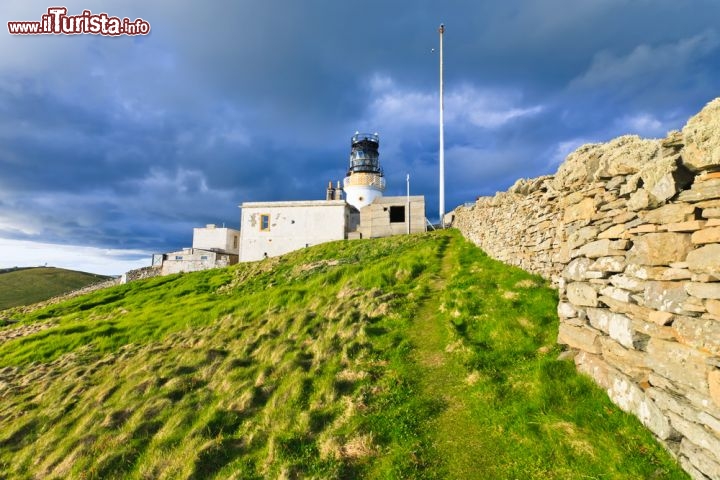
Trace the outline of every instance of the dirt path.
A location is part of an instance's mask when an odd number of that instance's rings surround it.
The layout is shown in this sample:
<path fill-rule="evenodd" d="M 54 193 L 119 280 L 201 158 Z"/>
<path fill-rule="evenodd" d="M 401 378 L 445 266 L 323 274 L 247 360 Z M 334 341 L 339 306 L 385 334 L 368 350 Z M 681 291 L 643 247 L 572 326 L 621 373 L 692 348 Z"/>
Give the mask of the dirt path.
<path fill-rule="evenodd" d="M 482 464 L 488 461 L 483 455 L 482 432 L 473 420 L 471 414 L 472 404 L 468 374 L 465 368 L 458 360 L 456 355 L 445 350 L 452 341 L 448 325 L 439 318 L 440 294 L 450 278 L 455 262 L 450 253 L 451 247 L 443 252 L 440 275 L 432 281 L 430 294 L 421 306 L 409 335 L 416 348 L 414 352 L 415 361 L 421 366 L 420 386 L 423 395 L 442 399 L 446 406 L 431 424 L 427 436 L 433 440 L 433 445 L 446 465 L 448 477 L 456 479 L 479 478 Z"/>

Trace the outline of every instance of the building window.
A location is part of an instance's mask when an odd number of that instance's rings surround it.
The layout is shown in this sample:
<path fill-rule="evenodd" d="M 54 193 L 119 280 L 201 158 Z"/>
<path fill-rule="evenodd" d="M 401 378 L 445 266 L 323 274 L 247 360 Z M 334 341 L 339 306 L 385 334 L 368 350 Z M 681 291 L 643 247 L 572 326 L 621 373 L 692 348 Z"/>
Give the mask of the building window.
<path fill-rule="evenodd" d="M 204 255 L 199 259 L 204 260 L 208 260 L 208 256 Z"/>
<path fill-rule="evenodd" d="M 405 223 L 405 206 L 390 206 L 390 223 Z"/>
<path fill-rule="evenodd" d="M 184 258 L 181 256 L 175 256 L 175 260 L 181 260 Z"/>
<path fill-rule="evenodd" d="M 270 228 L 270 215 L 268 214 L 261 214 L 260 217 L 260 230 L 263 231 L 268 231 Z"/>
<path fill-rule="evenodd" d="M 238 248 L 238 237 L 236 234 L 233 238 L 233 247 L 234 249 Z"/>

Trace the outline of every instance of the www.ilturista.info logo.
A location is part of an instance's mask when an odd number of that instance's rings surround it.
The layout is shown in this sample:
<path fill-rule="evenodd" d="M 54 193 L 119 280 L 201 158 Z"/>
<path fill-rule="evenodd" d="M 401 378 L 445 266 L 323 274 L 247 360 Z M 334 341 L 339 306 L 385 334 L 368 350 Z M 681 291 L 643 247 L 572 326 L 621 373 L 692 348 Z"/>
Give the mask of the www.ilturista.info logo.
<path fill-rule="evenodd" d="M 90 34 L 116 36 L 121 35 L 147 35 L 150 31 L 150 24 L 141 18 L 132 21 L 127 18 L 109 17 L 106 13 L 94 14 L 89 10 L 85 10 L 79 15 L 67 15 L 67 7 L 51 7 L 47 9 L 47 14 L 43 14 L 40 21 L 11 21 L 7 22 L 9 33 L 19 35 L 60 34 Z"/>

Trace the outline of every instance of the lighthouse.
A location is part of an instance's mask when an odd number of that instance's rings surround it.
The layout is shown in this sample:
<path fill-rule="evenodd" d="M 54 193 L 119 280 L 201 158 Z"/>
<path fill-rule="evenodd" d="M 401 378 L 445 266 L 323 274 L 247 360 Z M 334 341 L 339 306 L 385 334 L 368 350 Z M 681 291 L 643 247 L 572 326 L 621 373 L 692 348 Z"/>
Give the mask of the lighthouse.
<path fill-rule="evenodd" d="M 377 133 L 370 134 L 356 132 L 351 138 L 351 150 L 348 171 L 343 183 L 347 203 L 353 206 L 359 210 L 371 204 L 376 198 L 381 197 L 385 188 L 385 181 L 382 169 L 379 164 L 379 138 Z"/>

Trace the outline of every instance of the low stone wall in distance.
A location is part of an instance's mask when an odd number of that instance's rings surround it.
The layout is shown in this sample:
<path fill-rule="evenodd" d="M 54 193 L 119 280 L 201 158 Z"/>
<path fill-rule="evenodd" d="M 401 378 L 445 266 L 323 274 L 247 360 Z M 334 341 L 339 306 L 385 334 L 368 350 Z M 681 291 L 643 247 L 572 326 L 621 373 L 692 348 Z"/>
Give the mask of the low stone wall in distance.
<path fill-rule="evenodd" d="M 631 136 L 620 137 L 606 144 L 585 145 L 567 157 L 555 175 L 517 182 L 510 190 L 489 198 L 481 198 L 472 206 L 455 209 L 453 226 L 493 257 L 551 279 L 559 291 L 559 342 L 572 350 L 577 367 L 601 385 L 616 404 L 637 416 L 678 458 L 682 466 L 695 479 L 720 479 L 720 99 L 715 99 L 683 128 L 658 141 Z"/>

